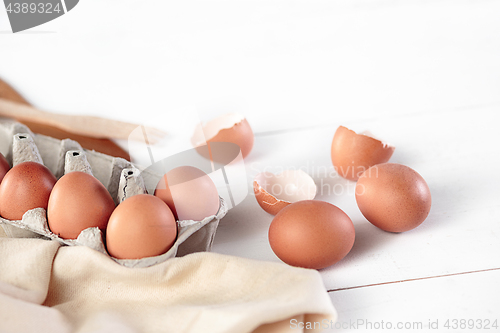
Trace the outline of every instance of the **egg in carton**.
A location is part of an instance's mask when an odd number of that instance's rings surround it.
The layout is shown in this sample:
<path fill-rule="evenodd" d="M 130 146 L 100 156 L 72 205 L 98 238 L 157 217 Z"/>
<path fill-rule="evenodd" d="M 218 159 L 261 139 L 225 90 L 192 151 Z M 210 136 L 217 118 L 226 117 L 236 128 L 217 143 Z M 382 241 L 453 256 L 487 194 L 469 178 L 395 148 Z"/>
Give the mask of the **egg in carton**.
<path fill-rule="evenodd" d="M 12 120 L 0 119 L 0 151 L 6 158 L 10 165 L 14 166 L 26 161 L 38 162 L 45 165 L 54 175 L 58 179 L 66 173 L 73 171 L 79 171 L 91 174 L 105 186 L 116 204 L 135 194 L 142 194 L 154 191 L 156 185 L 163 175 L 147 169 L 141 170 L 126 160 L 93 151 L 85 150 L 75 141 L 69 139 L 61 140 L 46 136 L 32 133 L 26 126 Z M 210 251 L 219 221 L 229 210 L 221 197 L 218 211 L 214 216 L 209 216 L 200 221 L 187 220 L 183 221 L 177 221 L 178 231 L 177 239 L 171 248 L 165 253 L 158 256 L 139 259 L 117 259 L 110 256 L 113 260 L 126 267 L 147 267 L 164 261 L 170 258 L 196 252 Z M 88 228 L 82 231 L 76 239 L 64 239 L 50 231 L 47 221 L 45 208 L 36 208 L 28 211 L 22 216 L 22 220 L 10 220 L 0 217 L 0 225 L 8 237 L 17 238 L 41 238 L 55 240 L 65 245 L 74 246 L 78 245 L 87 246 L 109 256 L 105 248 L 101 230 L 97 228 Z"/>

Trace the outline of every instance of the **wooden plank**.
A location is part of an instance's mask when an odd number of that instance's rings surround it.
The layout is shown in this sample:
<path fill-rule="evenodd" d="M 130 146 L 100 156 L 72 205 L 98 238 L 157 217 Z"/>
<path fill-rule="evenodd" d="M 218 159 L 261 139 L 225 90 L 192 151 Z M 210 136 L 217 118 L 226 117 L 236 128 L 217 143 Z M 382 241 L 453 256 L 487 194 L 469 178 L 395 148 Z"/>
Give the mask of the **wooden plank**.
<path fill-rule="evenodd" d="M 378 331 L 405 332 L 481 332 L 498 331 L 500 327 L 500 316 L 498 312 L 500 305 L 500 289 L 494 287 L 500 278 L 500 270 L 489 271 L 418 280 L 335 292 L 329 292 L 330 296 L 339 316 L 336 330 L 329 329 L 335 325 L 327 324 L 324 332 L 374 332 Z M 489 329 L 485 328 L 489 321 Z M 496 320 L 497 328 L 493 327 Z"/>

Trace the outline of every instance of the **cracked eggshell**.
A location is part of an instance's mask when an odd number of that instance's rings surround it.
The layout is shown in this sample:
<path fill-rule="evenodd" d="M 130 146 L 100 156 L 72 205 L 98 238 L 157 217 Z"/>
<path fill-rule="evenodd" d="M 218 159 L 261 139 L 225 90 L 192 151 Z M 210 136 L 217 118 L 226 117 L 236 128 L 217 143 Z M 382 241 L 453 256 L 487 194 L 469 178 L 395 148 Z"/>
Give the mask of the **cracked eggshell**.
<path fill-rule="evenodd" d="M 225 114 L 206 123 L 197 128 L 192 138 L 192 142 L 195 147 L 201 146 L 211 142 L 228 142 L 236 144 L 240 147 L 243 158 L 244 158 L 251 152 L 254 142 L 254 134 L 248 122 L 244 116 L 234 113 Z"/>
<path fill-rule="evenodd" d="M 278 175 L 268 172 L 263 172 L 257 175 L 254 180 L 253 185 L 255 196 L 258 203 L 268 214 L 276 215 L 282 209 L 292 203 L 304 200 L 312 200 L 316 196 L 317 188 L 313 180 L 308 174 L 301 170 L 286 170 Z"/>
<path fill-rule="evenodd" d="M 429 187 L 421 175 L 414 170 L 404 165 L 393 163 L 384 163 L 372 167 L 364 172 L 359 179 L 356 185 L 355 197 L 359 208 L 362 213 L 368 221 L 380 229 L 391 232 L 404 232 L 415 228 L 421 224 L 427 217 L 431 208 L 431 195 Z"/>
<path fill-rule="evenodd" d="M 342 177 L 351 180 L 356 181 L 362 173 L 372 166 L 378 164 L 387 162 L 393 154 L 395 147 L 373 137 L 367 132 L 359 134 L 341 125 L 336 131 L 332 141 L 331 150 L 331 157 L 333 165 L 337 173 Z"/>

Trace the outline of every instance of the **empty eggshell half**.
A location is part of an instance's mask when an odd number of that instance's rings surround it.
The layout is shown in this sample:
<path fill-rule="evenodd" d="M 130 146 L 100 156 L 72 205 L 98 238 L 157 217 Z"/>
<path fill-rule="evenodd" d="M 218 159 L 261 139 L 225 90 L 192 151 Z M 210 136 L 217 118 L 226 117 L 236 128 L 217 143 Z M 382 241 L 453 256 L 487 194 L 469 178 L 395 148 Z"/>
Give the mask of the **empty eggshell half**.
<path fill-rule="evenodd" d="M 316 196 L 317 188 L 313 179 L 305 172 L 301 170 L 287 170 L 276 175 L 270 172 L 262 172 L 255 177 L 253 184 L 256 200 L 263 209 L 270 214 L 275 215 L 282 209 L 292 203 L 304 200 L 312 200 Z"/>
<path fill-rule="evenodd" d="M 364 171 L 374 165 L 387 162 L 393 154 L 395 147 L 387 143 L 375 138 L 368 132 L 364 132 L 359 134 L 341 125 L 336 131 L 332 141 L 331 152 L 331 157 L 333 165 L 337 173 L 342 177 L 347 179 L 356 181 Z"/>
<path fill-rule="evenodd" d="M 230 142 L 236 144 L 240 147 L 243 158 L 244 158 L 249 154 L 252 149 L 254 141 L 254 134 L 248 122 L 244 116 L 234 113 L 232 113 L 223 115 L 197 127 L 191 141 L 195 147 L 197 147 L 214 142 Z"/>

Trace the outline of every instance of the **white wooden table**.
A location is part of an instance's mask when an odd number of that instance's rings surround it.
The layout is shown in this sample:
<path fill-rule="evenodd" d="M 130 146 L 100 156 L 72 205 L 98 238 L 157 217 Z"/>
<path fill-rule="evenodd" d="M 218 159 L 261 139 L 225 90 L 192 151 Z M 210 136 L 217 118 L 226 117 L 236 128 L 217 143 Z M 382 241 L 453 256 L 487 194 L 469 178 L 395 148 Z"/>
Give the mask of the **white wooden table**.
<path fill-rule="evenodd" d="M 265 169 L 300 168 L 312 175 L 321 190 L 317 198 L 337 205 L 351 217 L 356 229 L 356 242 L 346 259 L 320 272 L 339 315 L 338 331 L 471 332 L 498 330 L 500 322 L 500 152 L 498 146 L 500 139 L 500 1 L 386 1 L 382 0 L 304 1 L 187 1 L 180 3 L 159 1 L 109 1 L 85 0 L 63 17 L 23 33 L 10 34 L 5 13 L 0 9 L 0 75 L 23 93 L 35 106 L 60 112 L 94 114 L 171 129 L 182 108 L 195 107 L 202 121 L 231 110 L 245 114 L 255 132 L 255 148 L 245 161 L 250 194 L 221 221 L 212 251 L 255 259 L 279 262 L 270 247 L 266 235 L 272 218 L 258 206 L 250 188 L 254 176 Z M 334 175 L 329 153 L 332 136 L 340 124 L 356 130 L 369 130 L 397 146 L 391 161 L 406 164 L 419 172 L 429 184 L 434 202 L 428 219 L 418 228 L 402 234 L 385 233 L 367 222 L 357 208 L 353 194 L 354 184 Z M 328 188 L 343 189 L 332 193 Z"/>

